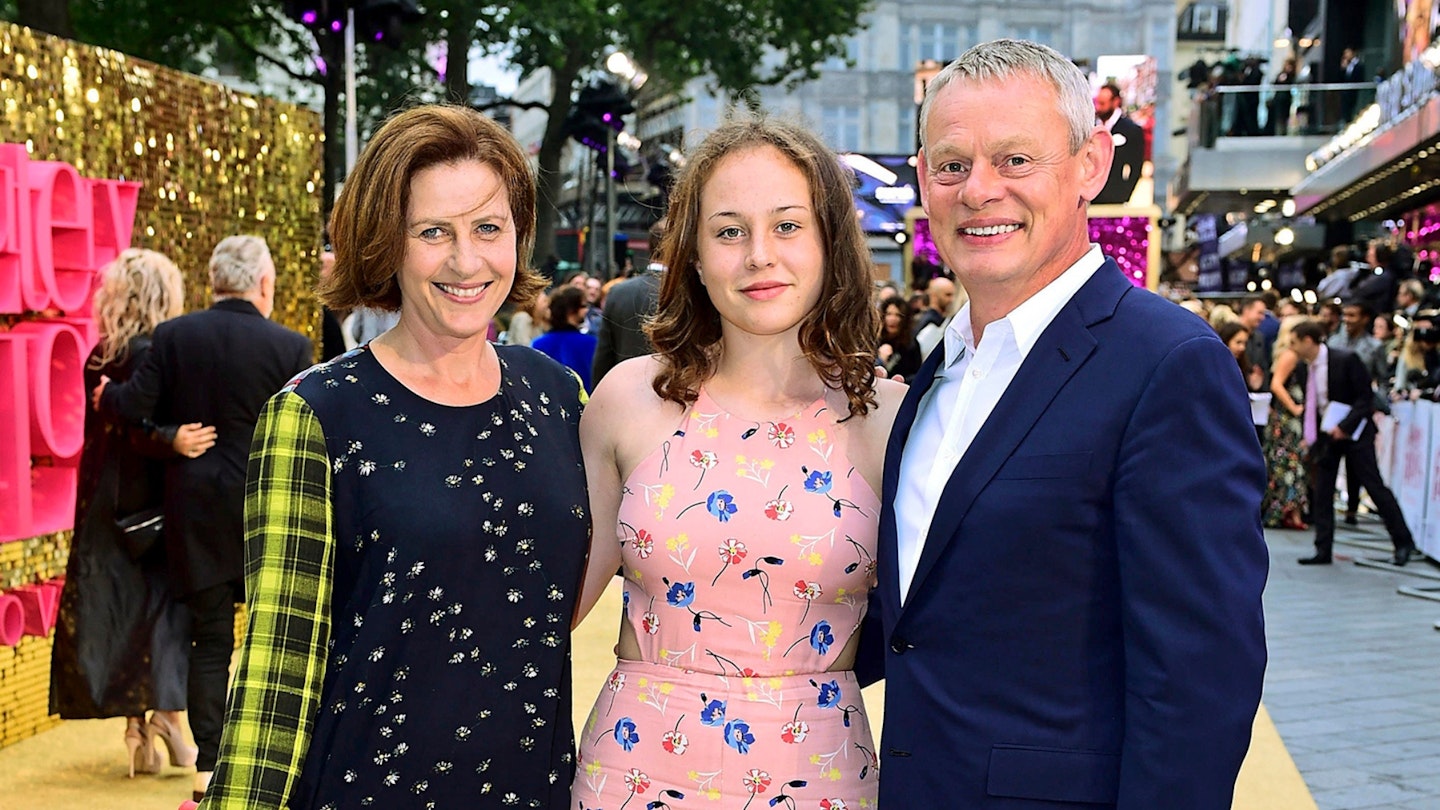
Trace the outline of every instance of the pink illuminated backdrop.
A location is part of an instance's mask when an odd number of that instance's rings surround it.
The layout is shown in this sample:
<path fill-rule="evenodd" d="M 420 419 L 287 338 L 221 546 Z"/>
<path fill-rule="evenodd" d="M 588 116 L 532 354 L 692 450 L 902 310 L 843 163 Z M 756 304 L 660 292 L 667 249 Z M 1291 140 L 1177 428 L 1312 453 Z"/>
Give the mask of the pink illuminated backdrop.
<path fill-rule="evenodd" d="M 1089 234 L 1091 241 L 1099 245 L 1105 255 L 1115 260 L 1120 269 L 1133 284 L 1144 289 L 1147 285 L 1151 219 L 1147 216 L 1119 216 L 1115 217 L 1092 217 L 1089 221 Z M 928 219 L 920 218 L 915 220 L 913 240 L 913 256 L 939 266 L 943 264 L 928 227 Z"/>

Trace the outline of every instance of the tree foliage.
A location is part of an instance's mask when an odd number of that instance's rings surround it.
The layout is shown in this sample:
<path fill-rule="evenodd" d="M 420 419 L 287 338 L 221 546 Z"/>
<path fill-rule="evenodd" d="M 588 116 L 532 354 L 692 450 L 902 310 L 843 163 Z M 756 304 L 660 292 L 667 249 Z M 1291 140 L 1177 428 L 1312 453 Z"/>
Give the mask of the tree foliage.
<path fill-rule="evenodd" d="M 856 30 L 869 0 L 709 0 L 700 4 L 666 0 L 528 0 L 522 3 L 477 3 L 473 0 L 420 0 L 426 18 L 408 30 L 398 51 L 375 46 L 359 49 L 357 105 L 364 119 L 362 134 L 395 109 L 414 102 L 445 99 L 470 103 L 471 83 L 466 67 L 471 49 L 504 54 L 522 71 L 550 69 L 554 97 L 539 104 L 548 110 L 548 125 L 538 153 L 541 203 L 536 261 L 543 261 L 553 250 L 565 121 L 579 87 L 603 69 L 603 60 L 613 49 L 628 52 L 660 88 L 677 89 L 702 76 L 712 91 L 740 99 L 756 87 L 796 83 L 815 76 L 824 60 L 845 54 L 845 37 Z M 285 20 L 282 0 L 68 0 L 69 21 L 51 12 L 52 26 L 69 24 L 76 39 L 195 73 L 221 59 L 252 79 L 258 62 L 269 62 L 299 81 L 317 83 L 325 87 L 326 209 L 343 170 L 342 122 L 338 111 L 343 83 L 339 68 L 343 51 L 341 37 L 327 33 L 312 35 Z M 34 24 L 41 5 L 65 0 L 8 0 L 0 3 L 0 14 Z"/>

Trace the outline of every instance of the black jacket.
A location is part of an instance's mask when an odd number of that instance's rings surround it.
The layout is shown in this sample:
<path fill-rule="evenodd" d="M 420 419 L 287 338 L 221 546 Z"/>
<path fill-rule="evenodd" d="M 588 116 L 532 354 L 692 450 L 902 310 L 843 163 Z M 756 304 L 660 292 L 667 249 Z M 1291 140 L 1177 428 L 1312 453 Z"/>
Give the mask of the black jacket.
<path fill-rule="evenodd" d="M 217 427 L 216 445 L 199 458 L 177 458 L 168 463 L 165 476 L 165 528 L 170 577 L 179 596 L 243 578 L 243 497 L 250 443 L 261 407 L 289 380 L 312 364 L 313 346 L 305 337 L 268 320 L 248 301 L 226 298 L 203 310 L 160 324 L 154 332 L 152 346 L 128 381 L 106 385 L 100 404 L 102 410 L 136 423 L 149 419 L 159 424 L 200 423 Z"/>
<path fill-rule="evenodd" d="M 601 379 L 612 367 L 625 360 L 653 353 L 654 349 L 643 330 L 646 321 L 656 312 L 662 276 L 660 272 L 648 271 L 643 274 L 617 284 L 607 295 L 597 335 L 597 345 L 592 363 L 591 386 L 598 386 Z"/>

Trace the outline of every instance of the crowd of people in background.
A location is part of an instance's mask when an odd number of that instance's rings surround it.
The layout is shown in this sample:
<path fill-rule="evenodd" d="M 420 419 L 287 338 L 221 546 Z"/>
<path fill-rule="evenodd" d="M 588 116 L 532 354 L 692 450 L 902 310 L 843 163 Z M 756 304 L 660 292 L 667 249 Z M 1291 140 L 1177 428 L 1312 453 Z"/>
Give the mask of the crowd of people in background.
<path fill-rule="evenodd" d="M 1254 419 L 1270 476 L 1262 511 L 1267 528 L 1317 529 L 1317 555 L 1300 562 L 1329 563 L 1333 523 L 1331 508 L 1335 472 L 1343 460 L 1346 470 L 1345 523 L 1356 524 L 1364 490 L 1371 500 L 1366 509 L 1381 515 L 1397 551 L 1391 562 L 1403 566 L 1414 553 L 1414 544 L 1394 499 L 1375 468 L 1373 412 L 1388 413 L 1392 402 L 1408 399 L 1435 399 L 1440 380 L 1440 329 L 1440 287 L 1428 281 L 1428 263 L 1416 261 L 1410 249 L 1387 238 L 1375 238 L 1360 251 L 1344 244 L 1331 249 L 1325 275 L 1314 290 L 1314 305 L 1299 294 L 1282 299 L 1274 290 L 1248 295 L 1233 303 L 1215 303 L 1192 299 L 1180 303 L 1208 320 L 1231 350 L 1254 401 Z M 1332 379 L 1339 367 L 1362 380 L 1367 402 L 1346 404 L 1346 411 L 1360 416 L 1344 437 L 1334 436 L 1333 442 L 1306 422 L 1317 408 L 1306 409 L 1317 398 L 1338 402 L 1317 377 L 1316 368 L 1324 368 Z M 1314 347 L 1296 335 L 1318 335 Z"/>

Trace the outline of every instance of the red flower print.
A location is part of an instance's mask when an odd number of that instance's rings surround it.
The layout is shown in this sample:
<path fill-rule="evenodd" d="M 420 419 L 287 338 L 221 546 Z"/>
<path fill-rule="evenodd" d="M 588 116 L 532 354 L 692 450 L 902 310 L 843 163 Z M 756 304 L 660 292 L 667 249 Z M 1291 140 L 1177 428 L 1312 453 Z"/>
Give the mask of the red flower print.
<path fill-rule="evenodd" d="M 812 582 L 804 580 L 798 580 L 795 584 L 793 589 L 796 596 L 803 599 L 812 601 L 822 595 L 823 590 L 818 582 Z"/>
<path fill-rule="evenodd" d="M 651 781 L 648 775 L 635 768 L 631 768 L 624 776 L 624 780 L 628 788 L 634 793 L 644 793 L 646 789 L 650 786 Z"/>
<path fill-rule="evenodd" d="M 659 626 L 659 620 L 658 615 L 652 612 L 646 612 L 642 618 L 642 627 L 647 634 L 654 635 L 658 632 Z"/>
<path fill-rule="evenodd" d="M 607 687 L 612 691 L 618 692 L 623 688 L 625 681 L 625 674 L 617 671 L 610 674 L 607 683 Z"/>
<path fill-rule="evenodd" d="M 718 457 L 713 451 L 707 450 L 694 450 L 690 455 L 690 463 L 695 467 L 707 470 L 715 467 L 718 463 Z"/>
<path fill-rule="evenodd" d="M 767 772 L 751 768 L 744 776 L 742 780 L 748 792 L 753 796 L 763 793 L 772 782 L 772 778 Z"/>
<path fill-rule="evenodd" d="M 747 549 L 744 543 L 739 541 L 735 538 L 729 538 L 719 546 L 719 556 L 729 564 L 737 564 L 745 558 L 747 554 Z"/>
<path fill-rule="evenodd" d="M 768 430 L 768 438 L 778 448 L 787 448 L 794 444 L 795 438 L 795 433 L 794 429 L 784 423 L 771 423 Z"/>
<path fill-rule="evenodd" d="M 684 754 L 688 746 L 688 739 L 685 734 L 677 731 L 666 731 L 662 737 L 662 747 L 669 753 L 679 756 Z"/>
<path fill-rule="evenodd" d="M 819 807 L 823 810 L 847 810 L 847 806 L 843 799 L 835 798 L 826 798 L 820 802 Z"/>
<path fill-rule="evenodd" d="M 782 741 L 788 744 L 797 744 L 803 742 L 808 734 L 809 728 L 806 722 L 797 720 L 785 723 L 782 727 L 781 736 Z"/>
<path fill-rule="evenodd" d="M 767 502 L 764 511 L 766 517 L 772 520 L 783 522 L 789 519 L 793 512 L 793 505 L 790 501 L 776 498 Z"/>
<path fill-rule="evenodd" d="M 712 586 L 718 583 L 719 578 L 729 565 L 739 564 L 747 555 L 748 551 L 744 543 L 735 538 L 728 538 L 718 546 L 718 552 L 723 562 L 721 568 L 712 581 Z"/>
<path fill-rule="evenodd" d="M 631 542 L 632 548 L 641 559 L 647 559 L 653 553 L 654 547 L 654 540 L 652 535 L 647 531 L 642 529 L 638 531 L 636 536 Z"/>

